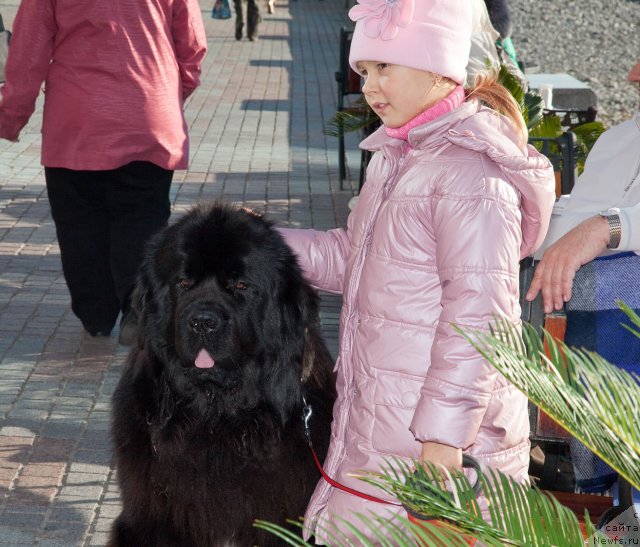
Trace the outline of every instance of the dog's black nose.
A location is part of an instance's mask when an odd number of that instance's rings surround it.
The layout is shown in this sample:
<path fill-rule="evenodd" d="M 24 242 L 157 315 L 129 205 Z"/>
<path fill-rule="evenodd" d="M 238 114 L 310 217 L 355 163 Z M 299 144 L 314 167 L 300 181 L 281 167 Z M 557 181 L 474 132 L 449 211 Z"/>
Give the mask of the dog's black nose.
<path fill-rule="evenodd" d="M 220 318 L 216 315 L 210 312 L 200 312 L 191 316 L 188 321 L 189 327 L 192 331 L 200 335 L 210 334 L 218 329 L 220 325 Z"/>

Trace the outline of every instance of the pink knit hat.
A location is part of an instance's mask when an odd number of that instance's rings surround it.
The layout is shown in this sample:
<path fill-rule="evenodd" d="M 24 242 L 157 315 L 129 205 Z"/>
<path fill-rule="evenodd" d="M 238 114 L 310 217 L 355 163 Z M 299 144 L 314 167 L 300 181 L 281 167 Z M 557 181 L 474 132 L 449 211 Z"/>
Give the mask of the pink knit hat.
<path fill-rule="evenodd" d="M 375 61 L 406 66 L 432 72 L 449 78 L 459 84 L 464 84 L 471 42 L 472 19 L 471 14 L 472 9 L 470 0 L 358 0 L 358 4 L 349 11 L 349 17 L 356 23 L 351 45 L 349 61 L 351 67 L 357 72 L 356 63 L 360 61 Z"/>

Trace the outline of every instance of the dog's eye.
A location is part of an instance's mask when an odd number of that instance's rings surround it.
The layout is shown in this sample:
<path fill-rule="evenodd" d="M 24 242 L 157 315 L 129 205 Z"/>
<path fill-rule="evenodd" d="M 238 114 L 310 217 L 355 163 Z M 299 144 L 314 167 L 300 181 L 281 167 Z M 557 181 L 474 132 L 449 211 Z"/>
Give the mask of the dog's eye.
<path fill-rule="evenodd" d="M 193 280 L 192 280 L 184 278 L 179 280 L 178 285 L 180 289 L 187 290 L 191 288 L 194 284 Z"/>
<path fill-rule="evenodd" d="M 245 282 L 241 281 L 230 281 L 225 285 L 225 289 L 231 293 L 233 293 L 236 291 L 243 291 L 247 289 L 247 285 Z"/>

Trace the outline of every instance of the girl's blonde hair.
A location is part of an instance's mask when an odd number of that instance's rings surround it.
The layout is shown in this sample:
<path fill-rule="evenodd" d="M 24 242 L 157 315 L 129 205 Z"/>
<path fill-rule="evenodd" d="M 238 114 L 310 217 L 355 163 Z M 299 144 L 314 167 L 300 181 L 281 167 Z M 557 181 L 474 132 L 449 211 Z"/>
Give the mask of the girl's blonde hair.
<path fill-rule="evenodd" d="M 473 87 L 465 89 L 466 98 L 475 98 L 486 104 L 490 108 L 504 115 L 512 121 L 518 136 L 518 144 L 524 147 L 526 145 L 528 137 L 528 130 L 520 109 L 518 104 L 510 92 L 502 85 L 498 81 L 498 74 L 495 72 L 486 72 L 477 74 Z"/>

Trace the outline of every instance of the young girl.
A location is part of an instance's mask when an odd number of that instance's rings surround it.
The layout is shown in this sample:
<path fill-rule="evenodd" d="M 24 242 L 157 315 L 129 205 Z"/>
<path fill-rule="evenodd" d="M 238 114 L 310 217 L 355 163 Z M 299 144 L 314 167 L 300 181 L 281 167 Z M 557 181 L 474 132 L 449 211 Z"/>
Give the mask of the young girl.
<path fill-rule="evenodd" d="M 474 89 L 463 90 L 472 32 L 469 0 L 362 0 L 349 13 L 356 22 L 349 63 L 364 79 L 363 95 L 385 125 L 361 143 L 362 148 L 374 151 L 362 191 L 345 228 L 326 231 L 282 229 L 283 234 L 296 253 L 308 279 L 316 288 L 343 294 L 337 374 L 339 396 L 335 407 L 330 450 L 324 465 L 326 473 L 345 485 L 381 498 L 386 494 L 356 478 L 364 471 L 377 471 L 392 457 L 435 462 L 450 468 L 460 468 L 463 451 L 521 481 L 526 481 L 529 456 L 527 399 L 504 379 L 452 326 L 485 329 L 496 314 L 519 323 L 519 259 L 533 252 L 543 241 L 554 200 L 554 178 L 549 161 L 526 144 L 527 131 L 517 106 L 507 91 L 491 79 L 482 80 Z M 320 482 L 307 510 L 307 534 L 314 533 L 317 541 L 329 542 L 322 534 L 323 519 L 342 518 L 355 521 L 352 513 L 403 514 L 400 508 L 362 499 Z"/>

